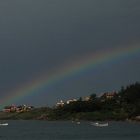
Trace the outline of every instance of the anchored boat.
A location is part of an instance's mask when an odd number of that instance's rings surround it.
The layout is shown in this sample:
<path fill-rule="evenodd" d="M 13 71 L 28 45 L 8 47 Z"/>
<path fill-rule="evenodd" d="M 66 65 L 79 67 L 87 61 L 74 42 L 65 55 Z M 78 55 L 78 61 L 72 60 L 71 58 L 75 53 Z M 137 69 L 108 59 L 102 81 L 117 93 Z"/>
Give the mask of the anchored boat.
<path fill-rule="evenodd" d="M 8 123 L 0 123 L 0 126 L 8 126 Z"/>
<path fill-rule="evenodd" d="M 99 123 L 97 122 L 93 123 L 93 122 L 90 124 L 98 127 L 104 127 L 110 125 L 107 123 Z"/>

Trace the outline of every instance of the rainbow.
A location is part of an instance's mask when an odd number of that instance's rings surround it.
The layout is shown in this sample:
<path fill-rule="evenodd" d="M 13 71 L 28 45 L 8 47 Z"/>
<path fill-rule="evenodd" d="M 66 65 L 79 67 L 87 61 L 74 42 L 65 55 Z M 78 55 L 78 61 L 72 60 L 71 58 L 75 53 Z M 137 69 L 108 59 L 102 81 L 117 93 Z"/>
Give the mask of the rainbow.
<path fill-rule="evenodd" d="M 21 99 L 29 97 L 29 95 L 39 94 L 41 89 L 46 89 L 58 82 L 72 76 L 76 76 L 78 74 L 82 72 L 86 72 L 87 70 L 96 68 L 100 65 L 106 63 L 110 63 L 118 60 L 123 59 L 126 57 L 132 57 L 140 53 L 140 46 L 138 45 L 131 45 L 133 46 L 121 47 L 116 47 L 98 51 L 92 53 L 73 61 L 66 64 L 64 64 L 57 69 L 57 72 L 53 71 L 49 73 L 45 73 L 41 76 L 31 81 L 30 82 L 20 86 L 18 89 L 14 90 L 8 94 L 9 95 L 5 97 L 0 100 L 0 103 L 1 107 L 8 105 L 17 101 Z"/>

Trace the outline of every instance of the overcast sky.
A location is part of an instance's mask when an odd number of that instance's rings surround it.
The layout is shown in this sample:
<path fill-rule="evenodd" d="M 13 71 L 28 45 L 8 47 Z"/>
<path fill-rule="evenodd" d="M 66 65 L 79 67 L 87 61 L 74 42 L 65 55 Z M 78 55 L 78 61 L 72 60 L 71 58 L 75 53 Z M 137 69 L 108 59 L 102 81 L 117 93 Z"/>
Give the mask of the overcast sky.
<path fill-rule="evenodd" d="M 60 69 L 63 64 L 75 61 L 76 57 L 81 58 L 92 52 L 98 51 L 122 45 L 135 44 L 139 45 L 140 41 L 140 0 L 1 0 L 0 3 L 0 93 L 1 99 L 6 96 L 19 87 L 38 78 L 43 72 L 48 73 L 55 70 Z M 111 63 L 107 63 L 100 65 L 95 69 L 90 69 L 79 75 L 76 75 L 57 82 L 48 89 L 46 89 L 39 93 L 19 100 L 14 104 L 21 103 L 32 104 L 36 106 L 46 105 L 50 105 L 54 104 L 61 99 L 66 100 L 66 99 L 75 98 L 88 95 L 92 93 L 100 93 L 108 91 L 118 90 L 122 87 L 140 80 L 140 53 Z"/>

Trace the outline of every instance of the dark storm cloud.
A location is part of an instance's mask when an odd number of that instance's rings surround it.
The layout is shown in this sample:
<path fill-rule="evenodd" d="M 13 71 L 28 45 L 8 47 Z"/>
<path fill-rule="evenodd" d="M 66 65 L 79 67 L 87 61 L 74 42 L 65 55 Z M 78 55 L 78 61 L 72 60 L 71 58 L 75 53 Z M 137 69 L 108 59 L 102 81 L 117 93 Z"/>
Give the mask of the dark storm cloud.
<path fill-rule="evenodd" d="M 41 75 L 45 71 L 50 71 L 56 69 L 63 64 L 72 60 L 77 57 L 88 54 L 90 52 L 104 48 L 112 47 L 116 47 L 123 44 L 129 44 L 129 42 L 138 42 L 140 37 L 140 0 L 105 0 L 107 1 L 99 0 L 39 0 L 12 0 L 2 0 L 0 3 L 0 62 L 1 66 L 0 73 L 0 82 L 1 92 L 7 91 L 11 90 L 21 84 Z M 97 92 L 104 88 L 107 89 L 119 88 L 120 84 L 127 84 L 127 77 L 133 80 L 131 81 L 139 80 L 137 75 L 140 68 L 138 65 L 138 58 L 134 58 L 133 63 L 129 62 L 125 64 L 125 68 L 129 69 L 128 74 L 126 77 L 122 76 L 126 72 L 123 66 L 124 63 L 116 65 L 112 71 L 112 75 L 109 76 L 110 72 L 105 65 L 100 72 L 93 72 L 83 75 L 83 81 L 86 77 L 85 89 L 81 91 L 80 87 L 85 84 L 76 80 L 69 84 L 73 86 L 71 87 L 67 85 L 64 86 L 71 89 L 67 94 L 67 96 L 73 96 L 76 92 L 78 96 L 85 94 L 87 90 L 92 88 L 93 82 L 97 88 Z M 52 101 L 60 97 L 55 93 L 59 91 L 62 95 L 66 97 L 65 92 L 68 90 L 59 86 L 57 91 L 55 89 L 54 90 L 53 95 L 48 95 Z M 114 77 L 114 72 L 120 65 L 120 73 L 117 74 L 123 77 L 122 78 L 122 82 L 118 77 Z M 109 80 L 104 86 L 101 81 L 102 77 Z M 93 76 L 97 80 L 90 79 Z M 114 82 L 114 85 L 108 86 Z M 134 69 L 131 69 L 132 64 Z"/>

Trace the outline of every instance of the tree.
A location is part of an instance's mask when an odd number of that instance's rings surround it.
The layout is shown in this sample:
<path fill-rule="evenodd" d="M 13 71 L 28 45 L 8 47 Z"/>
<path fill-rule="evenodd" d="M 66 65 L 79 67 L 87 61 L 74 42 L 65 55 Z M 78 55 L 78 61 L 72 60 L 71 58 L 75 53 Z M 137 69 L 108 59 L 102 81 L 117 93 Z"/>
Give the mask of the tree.
<path fill-rule="evenodd" d="M 95 101 L 97 98 L 96 94 L 94 92 L 92 95 L 91 93 L 89 100 L 91 101 Z"/>

